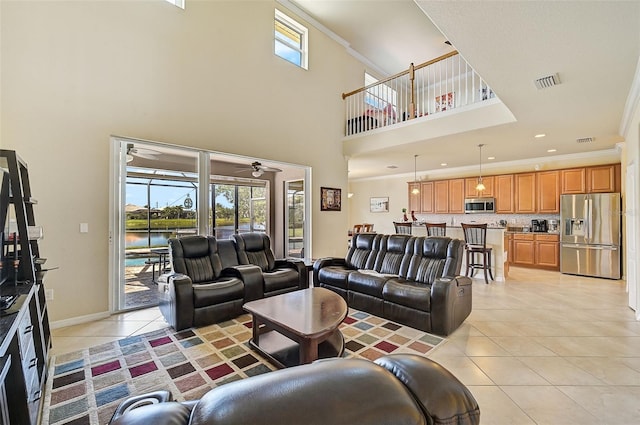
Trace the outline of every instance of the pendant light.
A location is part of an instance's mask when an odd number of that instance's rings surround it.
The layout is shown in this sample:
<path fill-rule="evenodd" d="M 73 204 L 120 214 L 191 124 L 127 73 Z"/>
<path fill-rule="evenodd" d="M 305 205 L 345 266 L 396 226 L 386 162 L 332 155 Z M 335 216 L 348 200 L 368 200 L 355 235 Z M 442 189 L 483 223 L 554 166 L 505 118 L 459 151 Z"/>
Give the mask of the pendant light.
<path fill-rule="evenodd" d="M 414 155 L 414 186 L 411 192 L 412 194 L 416 195 L 420 193 L 420 190 L 418 189 L 417 182 L 417 160 L 418 154 Z"/>
<path fill-rule="evenodd" d="M 486 188 L 482 180 L 482 148 L 485 144 L 479 144 L 478 147 L 479 147 L 480 155 L 480 171 L 478 180 L 478 184 L 476 185 L 475 189 L 480 192 L 484 191 Z"/>

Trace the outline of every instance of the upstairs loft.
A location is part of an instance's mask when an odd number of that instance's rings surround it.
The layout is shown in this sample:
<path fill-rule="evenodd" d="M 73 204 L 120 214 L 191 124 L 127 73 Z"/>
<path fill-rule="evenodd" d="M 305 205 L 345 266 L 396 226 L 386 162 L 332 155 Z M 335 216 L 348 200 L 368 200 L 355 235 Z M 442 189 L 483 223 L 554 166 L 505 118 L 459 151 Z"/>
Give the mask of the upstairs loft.
<path fill-rule="evenodd" d="M 433 139 L 440 137 L 515 122 L 514 116 L 488 85 L 458 53 L 455 51 L 416 66 L 411 64 L 409 69 L 380 81 L 374 81 L 366 86 L 342 95 L 345 102 L 345 136 L 343 146 L 343 155 L 350 157 L 365 153 Z"/>

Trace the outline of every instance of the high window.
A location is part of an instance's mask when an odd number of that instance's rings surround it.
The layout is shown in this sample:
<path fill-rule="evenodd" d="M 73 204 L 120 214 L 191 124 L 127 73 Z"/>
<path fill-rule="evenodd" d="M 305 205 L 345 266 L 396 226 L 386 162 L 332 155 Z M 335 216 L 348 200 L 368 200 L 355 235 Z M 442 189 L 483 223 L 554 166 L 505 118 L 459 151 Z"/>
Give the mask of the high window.
<path fill-rule="evenodd" d="M 385 84 L 379 84 L 366 90 L 365 99 L 364 98 L 365 103 L 377 109 L 383 110 L 386 107 L 390 105 L 395 108 L 397 104 L 397 91 Z M 364 83 L 366 87 L 379 81 L 375 77 L 365 72 L 365 79 Z"/>
<path fill-rule="evenodd" d="M 274 53 L 278 56 L 304 69 L 308 69 L 308 32 L 307 28 L 297 22 L 281 12 L 275 9 Z"/>

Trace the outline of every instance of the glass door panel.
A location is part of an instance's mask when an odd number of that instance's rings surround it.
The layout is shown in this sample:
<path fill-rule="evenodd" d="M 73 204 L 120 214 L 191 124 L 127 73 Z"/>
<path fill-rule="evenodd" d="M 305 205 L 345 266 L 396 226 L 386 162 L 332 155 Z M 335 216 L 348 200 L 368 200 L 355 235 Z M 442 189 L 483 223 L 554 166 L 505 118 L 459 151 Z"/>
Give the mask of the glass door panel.
<path fill-rule="evenodd" d="M 236 209 L 236 187 L 232 184 L 212 184 L 212 198 L 214 205 L 213 209 L 214 223 L 214 236 L 219 239 L 227 239 L 236 232 L 236 224 L 237 220 Z"/>
<path fill-rule="evenodd" d="M 286 215 L 287 231 L 285 234 L 285 240 L 286 254 L 288 257 L 305 258 L 304 247 L 304 223 L 305 211 L 304 207 L 305 203 L 304 184 L 302 179 L 297 181 L 290 181 L 285 184 L 287 194 L 286 203 Z"/>

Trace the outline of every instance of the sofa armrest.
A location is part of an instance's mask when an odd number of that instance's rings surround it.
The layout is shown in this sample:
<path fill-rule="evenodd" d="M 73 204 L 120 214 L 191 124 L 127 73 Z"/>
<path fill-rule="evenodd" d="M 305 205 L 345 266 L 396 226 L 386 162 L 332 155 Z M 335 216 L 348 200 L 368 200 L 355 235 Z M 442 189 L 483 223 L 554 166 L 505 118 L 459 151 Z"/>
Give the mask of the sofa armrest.
<path fill-rule="evenodd" d="M 325 267 L 332 266 L 338 266 L 347 267 L 345 259 L 340 257 L 327 257 L 318 259 L 314 262 L 313 269 L 313 285 L 319 288 L 320 282 L 318 276 L 319 270 Z"/>
<path fill-rule="evenodd" d="M 227 268 L 222 271 L 222 276 L 235 277 L 243 281 L 244 287 L 244 302 L 247 302 L 259 299 L 264 298 L 264 282 L 262 270 L 258 265 L 238 265 Z"/>
<path fill-rule="evenodd" d="M 296 259 L 275 259 L 275 267 L 280 268 L 292 268 L 298 272 L 299 278 L 299 289 L 304 289 L 308 287 L 308 273 L 304 261 Z"/>
<path fill-rule="evenodd" d="M 458 327 L 471 312 L 472 304 L 472 282 L 470 278 L 463 276 L 447 277 L 438 279 L 432 284 L 431 291 L 431 308 L 432 332 L 444 336 L 448 335 Z"/>
<path fill-rule="evenodd" d="M 182 274 L 173 274 L 169 276 L 167 283 L 159 282 L 158 289 L 161 293 L 161 298 L 159 303 L 160 309 L 167 322 L 177 330 L 188 328 L 193 325 L 194 308 L 192 281 L 189 276 Z"/>

